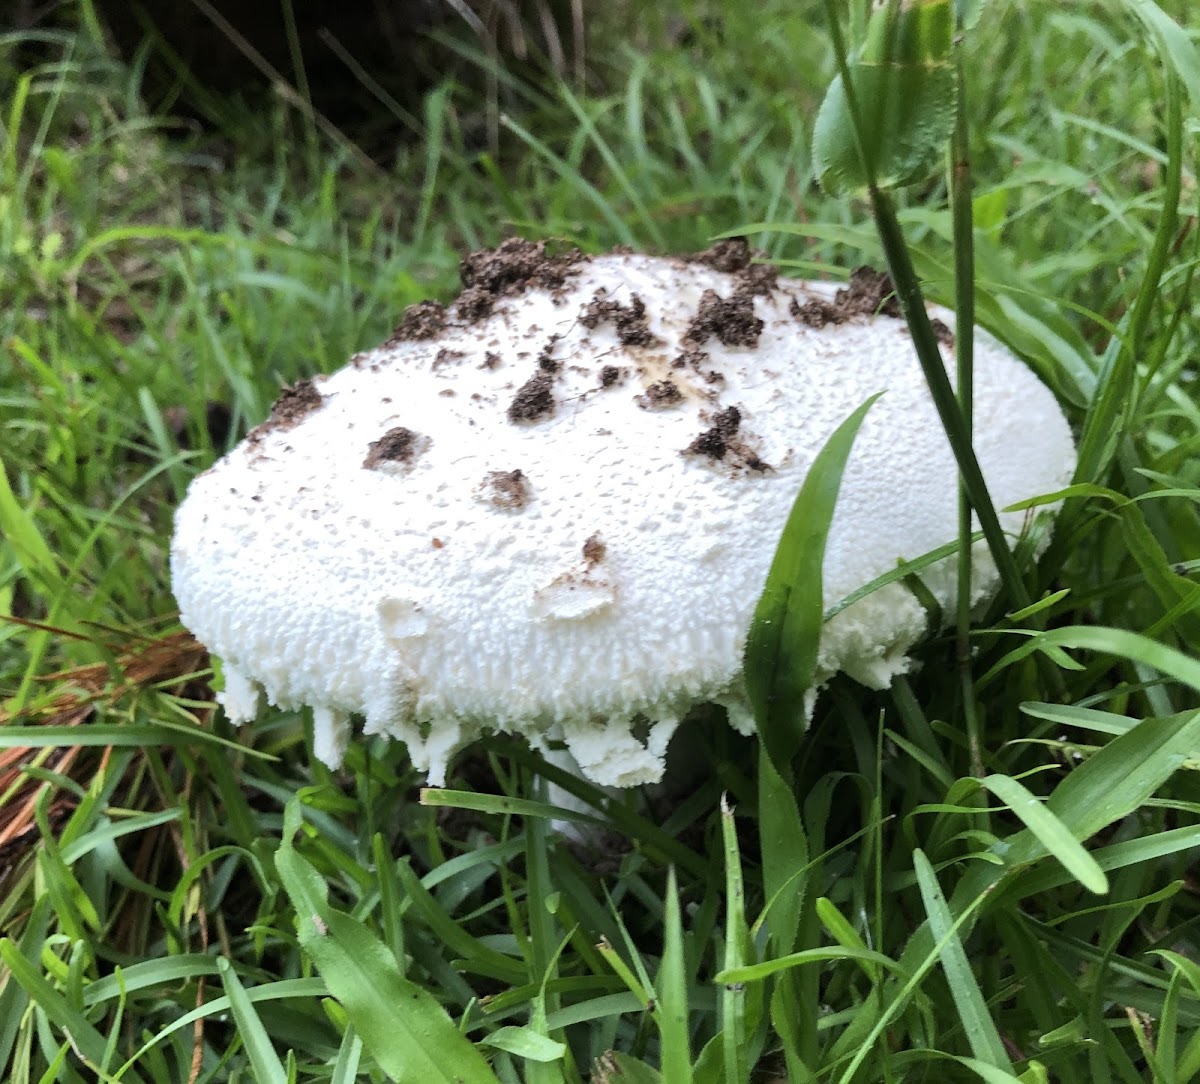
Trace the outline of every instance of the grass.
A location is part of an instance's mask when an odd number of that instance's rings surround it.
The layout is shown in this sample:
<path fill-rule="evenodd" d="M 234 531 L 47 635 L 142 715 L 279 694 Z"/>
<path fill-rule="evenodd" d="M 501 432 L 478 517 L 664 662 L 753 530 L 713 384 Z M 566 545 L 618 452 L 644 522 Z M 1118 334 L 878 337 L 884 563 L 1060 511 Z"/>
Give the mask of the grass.
<path fill-rule="evenodd" d="M 660 817 L 635 797 L 608 810 L 632 848 L 604 863 L 553 840 L 537 774 L 593 800 L 596 794 L 507 739 L 483 741 L 442 791 L 424 795 L 401 747 L 359 743 L 336 775 L 310 760 L 303 716 L 279 711 L 235 732 L 213 706 L 210 661 L 178 628 L 165 567 L 172 512 L 191 478 L 263 417 L 279 386 L 384 339 L 405 304 L 453 289 L 459 250 L 497 241 L 506 229 L 602 248 L 620 242 L 666 251 L 700 248 L 715 234 L 740 229 L 789 270 L 833 277 L 884 254 L 866 203 L 819 189 L 809 151 L 812 120 L 835 66 L 822 4 L 691 9 L 688 43 L 670 48 L 652 26 L 638 46 L 591 49 L 597 90 L 502 83 L 501 154 L 477 149 L 489 105 L 450 85 L 426 99 L 420 133 L 381 168 L 283 103 L 205 137 L 142 112 L 137 67 L 114 61 L 82 10 L 77 28 L 0 42 L 0 722 L 0 1061 L 7 1081 L 385 1080 L 741 1084 L 752 1080 L 1178 1082 L 1200 1076 L 1200 667 L 1197 354 L 1195 145 L 1200 106 L 1194 47 L 1147 3 L 990 4 L 964 43 L 978 319 L 1021 353 L 1061 397 L 1080 436 L 1083 467 L 1042 560 L 1017 552 L 1027 608 L 1008 590 L 976 622 L 964 681 L 952 629 L 935 632 L 920 650 L 921 669 L 880 695 L 834 680 L 795 759 L 781 766 L 722 726 L 700 734 L 710 778 Z M 954 302 L 956 230 L 947 187 L 939 178 L 897 195 L 897 218 L 925 293 Z"/>

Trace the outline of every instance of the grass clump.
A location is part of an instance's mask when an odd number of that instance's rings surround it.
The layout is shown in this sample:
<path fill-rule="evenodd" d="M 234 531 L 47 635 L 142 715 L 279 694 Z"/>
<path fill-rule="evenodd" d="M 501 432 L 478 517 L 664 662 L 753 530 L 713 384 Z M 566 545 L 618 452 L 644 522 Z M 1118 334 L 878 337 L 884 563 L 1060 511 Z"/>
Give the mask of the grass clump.
<path fill-rule="evenodd" d="M 688 29 L 595 57 L 598 89 L 513 83 L 498 155 L 479 146 L 489 104 L 450 84 L 425 99 L 421 141 L 403 141 L 382 168 L 282 105 L 219 134 L 182 133 L 140 109 L 137 67 L 114 62 L 88 21 L 40 39 L 1 37 L 0 362 L 0 1061 L 12 1081 L 395 1080 L 677 1082 L 936 1080 L 1188 1081 L 1200 1074 L 1200 917 L 1193 855 L 1200 844 L 1197 477 L 1195 147 L 1200 72 L 1184 6 L 1082 5 L 1050 13 L 1032 33 L 1019 5 L 988 5 L 962 44 L 972 227 L 964 235 L 963 190 L 939 175 L 890 192 L 895 228 L 882 243 L 866 201 L 821 190 L 809 150 L 812 122 L 838 61 L 823 5 L 689 9 Z M 172 511 L 190 479 L 263 417 L 278 388 L 382 340 L 406 304 L 450 291 L 460 249 L 497 241 L 508 228 L 599 248 L 622 242 L 665 251 L 702 248 L 715 233 L 746 231 L 780 264 L 812 275 L 894 256 L 898 231 L 925 293 L 953 304 L 972 280 L 977 319 L 1020 352 L 1066 403 L 1080 438 L 1081 465 L 1047 554 L 1035 565 L 1018 549 L 1016 577 L 964 640 L 941 632 L 924 645 L 921 669 L 880 695 L 835 680 L 799 748 L 773 760 L 720 725 L 698 735 L 709 778 L 669 810 L 612 801 L 501 737 L 463 758 L 449 789 L 424 795 L 401 747 L 361 743 L 335 776 L 308 758 L 303 715 L 279 711 L 235 733 L 212 704 L 210 660 L 176 626 L 164 561 Z M 630 846 L 584 856 L 553 836 L 539 777 L 600 805 Z M 970 278 L 961 277 L 964 238 L 974 242 Z"/>

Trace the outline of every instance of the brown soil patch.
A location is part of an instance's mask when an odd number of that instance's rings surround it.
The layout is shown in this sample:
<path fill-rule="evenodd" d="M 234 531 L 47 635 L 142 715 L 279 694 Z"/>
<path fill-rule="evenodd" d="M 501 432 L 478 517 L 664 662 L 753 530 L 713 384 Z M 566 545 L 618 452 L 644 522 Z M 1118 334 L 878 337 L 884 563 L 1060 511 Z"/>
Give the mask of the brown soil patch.
<path fill-rule="evenodd" d="M 763 321 L 755 315 L 752 295 L 745 293 L 736 293 L 728 298 L 721 298 L 714 290 L 706 290 L 702 296 L 697 314 L 691 322 L 684 336 L 686 342 L 699 346 L 713 336 L 726 346 L 756 346 L 763 327 Z"/>
<path fill-rule="evenodd" d="M 436 370 L 450 364 L 457 363 L 467 356 L 464 352 L 447 348 L 441 348 L 437 353 L 432 364 L 432 369 Z"/>
<path fill-rule="evenodd" d="M 954 333 L 945 322 L 937 318 L 931 319 L 931 326 L 934 333 L 939 342 L 950 349 L 954 349 L 956 341 Z"/>
<path fill-rule="evenodd" d="M 427 300 L 411 306 L 405 311 L 402 319 L 384 345 L 388 347 L 407 341 L 419 341 L 437 338 L 444 332 L 447 322 L 446 307 L 437 301 Z"/>
<path fill-rule="evenodd" d="M 495 507 L 513 511 L 523 509 L 531 499 L 532 491 L 528 478 L 520 469 L 509 471 L 493 471 L 488 473 L 484 480 L 485 499 Z"/>
<path fill-rule="evenodd" d="M 774 469 L 750 448 L 740 436 L 741 413 L 736 406 L 731 406 L 713 415 L 711 427 L 703 432 L 683 451 L 683 455 L 702 455 L 713 461 L 721 461 L 735 467 L 739 466 L 758 473 L 763 473 Z"/>
<path fill-rule="evenodd" d="M 646 388 L 645 393 L 635 397 L 638 406 L 647 410 L 657 410 L 669 408 L 681 402 L 684 397 L 679 387 L 673 382 L 669 380 L 663 380 L 651 384 Z"/>
<path fill-rule="evenodd" d="M 752 251 L 745 237 L 736 237 L 717 241 L 707 249 L 687 257 L 690 262 L 701 263 L 715 270 L 731 274 L 741 271 L 751 265 Z"/>
<path fill-rule="evenodd" d="M 736 274 L 735 279 L 737 283 L 736 293 L 743 294 L 769 296 L 776 288 L 779 276 L 778 268 L 772 264 L 763 263 L 749 265 Z"/>
<path fill-rule="evenodd" d="M 460 262 L 460 276 L 464 289 L 456 304 L 458 315 L 471 323 L 489 316 L 496 301 L 504 297 L 515 297 L 532 288 L 560 291 L 570 276 L 578 272 L 578 264 L 586 258 L 575 247 L 560 256 L 547 253 L 547 242 L 532 242 L 519 238 L 510 238 L 494 249 L 484 249 L 469 253 Z"/>
<path fill-rule="evenodd" d="M 838 290 L 833 301 L 814 298 L 802 304 L 793 298 L 790 309 L 792 316 L 808 326 L 819 329 L 831 324 L 836 325 L 859 316 L 873 317 L 880 314 L 902 319 L 902 313 L 889 274 L 862 265 L 852 272 L 848 286 Z"/>
<path fill-rule="evenodd" d="M 284 387 L 272 407 L 269 417 L 262 423 L 250 431 L 247 438 L 252 442 L 256 442 L 272 431 L 284 431 L 292 429 L 306 417 L 322 405 L 323 398 L 311 378 L 306 378 Z"/>
<path fill-rule="evenodd" d="M 362 464 L 364 469 L 376 469 L 384 464 L 391 463 L 410 465 L 428 448 L 431 442 L 429 438 L 404 427 L 394 427 L 383 434 L 379 440 L 372 442 L 368 445 L 368 452 Z"/>
<path fill-rule="evenodd" d="M 552 334 L 539 352 L 537 359 L 538 366 L 541 371 L 552 374 L 560 372 L 561 362 L 553 357 L 553 353 L 561 336 Z"/>
<path fill-rule="evenodd" d="M 552 377 L 544 372 L 538 372 L 517 390 L 507 410 L 507 417 L 512 423 L 531 422 L 553 413 L 555 408 Z"/>
<path fill-rule="evenodd" d="M 589 570 L 593 568 L 605 559 L 607 547 L 601 539 L 597 531 L 586 539 L 582 547 L 582 556 Z"/>
<path fill-rule="evenodd" d="M 607 388 L 612 386 L 618 382 L 622 376 L 622 371 L 619 367 L 612 365 L 605 365 L 600 371 L 599 378 L 601 387 Z"/>
<path fill-rule="evenodd" d="M 706 351 L 696 348 L 690 348 L 685 350 L 671 362 L 672 368 L 681 369 L 690 368 L 710 384 L 723 384 L 725 380 L 723 373 L 703 368 L 704 364 L 710 360 L 710 356 Z"/>
<path fill-rule="evenodd" d="M 648 346 L 653 344 L 656 340 L 649 327 L 645 304 L 639 295 L 633 294 L 628 305 L 606 297 L 598 290 L 593 298 L 581 311 L 579 321 L 586 328 L 593 329 L 603 321 L 612 321 L 615 325 L 619 341 L 626 346 Z"/>
<path fill-rule="evenodd" d="M 727 452 L 730 440 L 735 436 L 740 426 L 741 418 L 740 411 L 733 405 L 714 415 L 712 426 L 703 432 L 684 450 L 684 454 L 704 455 L 717 460 L 723 459 Z"/>

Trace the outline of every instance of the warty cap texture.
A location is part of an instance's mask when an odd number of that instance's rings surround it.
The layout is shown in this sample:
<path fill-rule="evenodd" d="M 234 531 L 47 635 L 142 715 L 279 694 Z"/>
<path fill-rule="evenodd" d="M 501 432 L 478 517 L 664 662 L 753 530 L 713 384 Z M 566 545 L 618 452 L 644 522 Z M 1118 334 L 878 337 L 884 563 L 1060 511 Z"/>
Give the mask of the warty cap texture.
<path fill-rule="evenodd" d="M 848 291 L 778 277 L 732 241 L 689 260 L 627 254 L 550 256 L 542 246 L 516 241 L 464 260 L 464 291 L 454 306 L 416 305 L 386 345 L 355 357 L 347 368 L 287 388 L 267 422 L 192 485 L 177 515 L 171 569 L 184 623 L 225 663 L 224 709 L 235 722 L 254 718 L 262 702 L 314 708 L 316 754 L 339 764 L 357 712 L 368 731 L 405 740 L 415 765 L 441 785 L 451 754 L 487 729 L 521 733 L 539 748 L 562 739 L 587 776 L 601 785 L 627 786 L 658 779 L 670 734 L 691 705 L 711 700 L 726 706 L 735 727 L 753 728 L 739 673 L 746 633 L 784 521 L 808 468 L 834 428 L 872 393 L 886 392 L 865 419 L 845 474 L 824 565 L 826 605 L 956 537 L 956 469 L 902 319 L 886 314 L 887 280 L 860 271 Z M 1073 437 L 1053 396 L 1024 364 L 982 331 L 976 335 L 975 447 L 997 508 L 1065 486 L 1074 466 Z M 910 666 L 907 652 L 925 631 L 925 609 L 905 587 L 894 583 L 851 605 L 826 625 L 820 646 L 819 678 L 841 671 L 877 689 Z M 954 564 L 943 561 L 922 577 L 943 607 L 953 606 Z M 975 551 L 975 599 L 994 591 L 997 575 L 985 548 Z M 1024 516 L 1001 516 L 1015 541 Z M 950 316 L 937 312 L 948 344 Z"/>

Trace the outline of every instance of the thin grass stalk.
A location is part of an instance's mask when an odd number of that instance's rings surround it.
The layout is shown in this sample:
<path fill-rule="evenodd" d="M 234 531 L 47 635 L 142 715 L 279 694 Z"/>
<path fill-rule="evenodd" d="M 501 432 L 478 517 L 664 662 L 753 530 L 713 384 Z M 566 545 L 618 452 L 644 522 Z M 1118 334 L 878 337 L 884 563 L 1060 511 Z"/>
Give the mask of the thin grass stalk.
<path fill-rule="evenodd" d="M 975 312 L 973 214 L 973 182 L 960 40 L 955 46 L 956 82 L 956 118 L 951 150 L 950 188 L 955 274 L 957 397 L 968 441 L 973 439 L 973 359 Z M 960 682 L 972 774 L 980 778 L 984 774 L 981 730 L 972 680 L 970 639 L 973 525 L 973 510 L 969 490 L 959 476 L 957 599 L 955 655 Z"/>
<path fill-rule="evenodd" d="M 1110 346 L 1105 367 L 1085 420 L 1079 448 L 1075 482 L 1100 482 L 1111 463 L 1116 445 L 1114 434 L 1127 432 L 1138 407 L 1135 376 L 1142 345 L 1175 237 L 1182 183 L 1183 145 L 1183 116 L 1180 85 L 1177 78 L 1168 73 L 1165 78 L 1167 155 L 1162 208 L 1142 281 L 1125 326 L 1125 333 Z M 1064 514 L 1064 526 L 1068 525 L 1077 513 L 1079 502 L 1071 502 L 1070 519 Z"/>
<path fill-rule="evenodd" d="M 1017 608 L 1026 607 L 1031 600 L 1015 558 L 1009 549 L 971 444 L 970 433 L 942 362 L 939 347 L 927 313 L 918 279 L 891 198 L 878 186 L 874 160 L 868 155 L 862 135 L 861 115 L 851 75 L 848 55 L 834 0 L 825 0 L 824 5 L 838 70 L 844 86 L 856 148 L 868 179 L 868 191 L 872 212 L 896 296 L 902 308 L 918 358 L 947 437 L 959 467 L 960 478 L 974 508 L 1003 582 Z"/>
<path fill-rule="evenodd" d="M 868 189 L 871 206 L 897 299 L 904 313 L 930 393 L 958 465 L 962 483 L 974 508 L 1003 583 L 1016 607 L 1023 608 L 1030 604 L 1030 597 L 1016 560 L 1009 548 L 973 449 L 967 425 L 941 359 L 936 338 L 926 311 L 920 285 L 892 201 L 886 193 L 873 183 Z"/>

